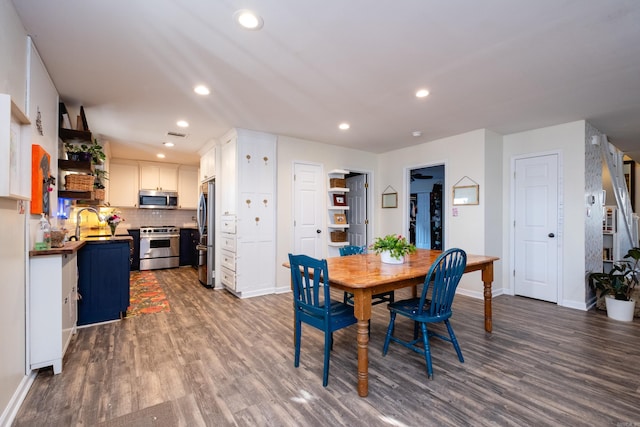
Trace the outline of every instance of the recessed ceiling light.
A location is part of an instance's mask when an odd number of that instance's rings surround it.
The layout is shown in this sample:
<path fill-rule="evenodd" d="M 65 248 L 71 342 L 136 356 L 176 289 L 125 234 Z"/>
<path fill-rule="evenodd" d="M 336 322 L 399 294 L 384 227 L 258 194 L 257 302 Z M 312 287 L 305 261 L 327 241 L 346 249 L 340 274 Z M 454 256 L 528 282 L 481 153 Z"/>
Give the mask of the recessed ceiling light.
<path fill-rule="evenodd" d="M 234 13 L 234 18 L 243 28 L 251 30 L 258 30 L 262 28 L 264 23 L 262 18 L 254 12 L 244 9 L 243 10 L 239 10 Z"/>
<path fill-rule="evenodd" d="M 422 131 L 413 131 L 412 134 L 414 137 L 418 137 L 422 135 Z"/>
<path fill-rule="evenodd" d="M 174 145 L 174 143 L 170 142 L 163 142 L 163 145 L 167 147 L 173 147 Z"/>
<path fill-rule="evenodd" d="M 429 91 L 425 89 L 421 89 L 416 92 L 415 96 L 419 98 L 423 98 L 429 95 Z"/>
<path fill-rule="evenodd" d="M 156 157 L 161 158 L 165 158 L 165 155 L 161 153 L 160 153 L 156 155 L 158 156 Z"/>
<path fill-rule="evenodd" d="M 343 122 L 344 123 L 340 123 L 338 127 L 342 130 L 348 130 L 350 127 L 349 123 Z"/>
<path fill-rule="evenodd" d="M 189 123 L 187 121 L 183 120 L 179 120 L 176 124 L 180 127 L 185 128 L 189 126 Z"/>
<path fill-rule="evenodd" d="M 194 87 L 194 92 L 200 95 L 209 95 L 210 93 L 210 92 L 209 88 L 203 85 L 199 85 Z"/>

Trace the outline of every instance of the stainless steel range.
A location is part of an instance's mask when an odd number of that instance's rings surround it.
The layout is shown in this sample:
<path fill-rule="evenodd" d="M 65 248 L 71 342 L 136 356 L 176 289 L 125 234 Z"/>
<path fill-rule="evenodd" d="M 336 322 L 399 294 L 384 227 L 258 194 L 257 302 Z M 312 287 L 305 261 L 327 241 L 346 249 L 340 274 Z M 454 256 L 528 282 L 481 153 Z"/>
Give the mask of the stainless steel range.
<path fill-rule="evenodd" d="M 140 270 L 147 270 L 169 268 L 179 267 L 179 245 L 180 229 L 174 226 L 141 226 L 140 231 Z"/>

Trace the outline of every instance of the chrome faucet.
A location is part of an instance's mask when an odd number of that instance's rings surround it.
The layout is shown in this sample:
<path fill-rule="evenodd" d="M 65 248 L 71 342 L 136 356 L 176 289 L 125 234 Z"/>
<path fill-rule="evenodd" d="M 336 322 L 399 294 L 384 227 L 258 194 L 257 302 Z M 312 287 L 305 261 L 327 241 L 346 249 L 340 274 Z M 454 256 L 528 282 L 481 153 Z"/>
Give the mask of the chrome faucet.
<path fill-rule="evenodd" d="M 81 215 L 83 211 L 87 211 L 87 210 L 96 214 L 98 218 L 99 221 L 103 221 L 103 217 L 99 214 L 99 212 L 96 208 L 92 207 L 85 207 L 78 210 L 76 219 L 75 240 L 78 241 L 80 240 L 80 231 Z"/>

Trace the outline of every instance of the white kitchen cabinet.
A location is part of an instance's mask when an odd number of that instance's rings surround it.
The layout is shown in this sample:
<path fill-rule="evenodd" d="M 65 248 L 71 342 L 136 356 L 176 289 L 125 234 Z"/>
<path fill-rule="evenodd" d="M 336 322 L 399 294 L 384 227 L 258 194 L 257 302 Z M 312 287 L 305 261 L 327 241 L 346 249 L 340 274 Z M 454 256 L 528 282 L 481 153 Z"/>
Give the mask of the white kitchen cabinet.
<path fill-rule="evenodd" d="M 200 159 L 200 180 L 201 182 L 209 180 L 215 177 L 215 172 L 216 148 L 214 147 L 203 154 Z"/>
<path fill-rule="evenodd" d="M 140 189 L 145 190 L 178 191 L 178 169 L 177 165 L 168 165 L 148 163 L 140 163 Z"/>
<path fill-rule="evenodd" d="M 31 150 L 31 129 L 29 120 L 16 104 L 12 101 L 10 96 L 6 94 L 0 94 L 0 127 L 3 131 L 0 135 L 0 197 L 7 197 L 17 199 L 28 200 L 31 196 L 30 177 Z"/>
<path fill-rule="evenodd" d="M 233 134 L 224 141 L 221 150 L 221 167 L 220 180 L 221 186 L 218 187 L 220 192 L 220 204 L 221 212 L 225 215 L 236 214 L 237 179 L 236 175 L 237 171 L 237 135 Z"/>
<path fill-rule="evenodd" d="M 111 160 L 109 167 L 109 178 L 107 182 L 109 190 L 109 202 L 111 206 L 118 207 L 138 207 L 139 175 L 139 167 L 137 162 L 124 162 Z"/>
<path fill-rule="evenodd" d="M 62 361 L 72 335 L 76 332 L 77 316 L 77 253 L 63 254 L 35 256 L 30 257 L 30 304 L 29 308 L 30 350 L 30 369 L 36 369 L 48 366 L 53 366 L 54 374 L 59 374 L 62 370 Z"/>
<path fill-rule="evenodd" d="M 216 183 L 220 193 L 222 218 L 220 226 L 221 242 L 219 255 L 221 260 L 221 282 L 230 292 L 241 298 L 267 294 L 275 292 L 275 220 L 276 216 L 275 203 L 276 177 L 276 136 L 268 134 L 240 129 L 235 129 L 224 138 L 221 150 L 221 160 L 220 171 Z"/>
<path fill-rule="evenodd" d="M 196 167 L 180 166 L 178 170 L 178 201 L 180 209 L 197 209 L 199 193 L 199 181 L 198 170 Z"/>

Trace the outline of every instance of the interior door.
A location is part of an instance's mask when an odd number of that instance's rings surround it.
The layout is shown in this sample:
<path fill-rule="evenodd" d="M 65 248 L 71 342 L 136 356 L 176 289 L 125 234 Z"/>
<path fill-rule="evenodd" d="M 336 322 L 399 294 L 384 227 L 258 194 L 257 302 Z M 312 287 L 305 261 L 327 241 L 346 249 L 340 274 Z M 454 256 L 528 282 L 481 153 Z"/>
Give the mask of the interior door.
<path fill-rule="evenodd" d="M 552 154 L 515 160 L 515 213 L 514 240 L 515 253 L 514 294 L 551 302 L 558 302 L 558 257 L 559 245 L 557 236 L 558 230 L 558 155 Z"/>
<path fill-rule="evenodd" d="M 322 217 L 324 213 L 323 199 L 324 191 L 322 167 L 316 164 L 294 163 L 294 193 L 293 197 L 294 213 L 294 254 L 305 254 L 315 258 L 323 258 L 322 246 L 324 239 Z"/>
<path fill-rule="evenodd" d="M 346 184 L 349 191 L 347 194 L 347 204 L 350 208 L 347 212 L 347 223 L 349 224 L 348 233 L 348 239 L 351 245 L 363 246 L 367 245 L 367 236 L 366 232 L 367 224 L 367 190 L 366 186 L 367 182 L 367 174 L 360 174 L 346 179 Z"/>

